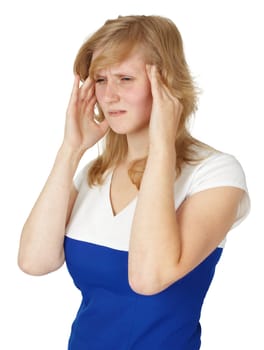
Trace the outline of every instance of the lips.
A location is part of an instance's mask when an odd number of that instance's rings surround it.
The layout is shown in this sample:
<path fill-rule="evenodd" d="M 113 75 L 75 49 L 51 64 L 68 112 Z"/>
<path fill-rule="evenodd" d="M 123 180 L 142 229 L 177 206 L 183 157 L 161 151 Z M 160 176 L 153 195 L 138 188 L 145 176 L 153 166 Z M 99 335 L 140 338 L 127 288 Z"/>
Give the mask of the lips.
<path fill-rule="evenodd" d="M 111 117 L 118 117 L 122 116 L 127 112 L 124 110 L 110 110 L 109 112 L 108 110 L 108 115 Z"/>

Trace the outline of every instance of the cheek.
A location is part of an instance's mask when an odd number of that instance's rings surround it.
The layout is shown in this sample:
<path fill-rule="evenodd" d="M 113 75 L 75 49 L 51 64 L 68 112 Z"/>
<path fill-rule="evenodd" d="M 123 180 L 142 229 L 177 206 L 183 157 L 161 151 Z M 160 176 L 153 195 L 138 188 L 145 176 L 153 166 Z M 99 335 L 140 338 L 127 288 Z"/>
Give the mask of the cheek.
<path fill-rule="evenodd" d="M 142 94 L 139 94 L 137 100 L 135 101 L 137 106 L 141 109 L 145 111 L 146 113 L 150 113 L 152 106 L 152 96 L 150 92 L 148 93 L 145 92 L 147 91 L 143 91 Z"/>
<path fill-rule="evenodd" d="M 148 106 L 151 104 L 152 106 L 152 97 L 151 90 L 149 84 L 145 83 L 141 84 L 135 89 L 134 87 L 130 92 L 129 95 L 130 100 L 134 102 L 134 104 L 142 107 L 144 104 L 146 108 Z"/>

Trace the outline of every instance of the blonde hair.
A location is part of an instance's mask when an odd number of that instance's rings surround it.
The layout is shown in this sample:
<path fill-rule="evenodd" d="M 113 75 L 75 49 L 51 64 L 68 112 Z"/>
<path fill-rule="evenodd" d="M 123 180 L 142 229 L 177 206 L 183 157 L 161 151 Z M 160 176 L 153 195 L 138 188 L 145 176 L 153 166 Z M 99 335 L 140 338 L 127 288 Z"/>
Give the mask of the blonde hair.
<path fill-rule="evenodd" d="M 184 162 L 192 162 L 197 160 L 194 146 L 205 146 L 201 142 L 193 138 L 188 131 L 188 121 L 197 108 L 197 91 L 192 78 L 185 58 L 181 34 L 174 23 L 170 19 L 158 16 L 120 16 L 116 19 L 109 20 L 84 43 L 77 54 L 74 65 L 74 72 L 80 76 L 81 80 L 85 81 L 89 74 L 93 78 L 94 71 L 118 63 L 127 58 L 133 49 L 139 46 L 143 48 L 146 63 L 156 65 L 160 73 L 162 80 L 174 96 L 178 97 L 183 106 L 183 110 L 175 144 L 177 157 L 176 162 L 176 172 L 179 177 Z M 105 172 L 119 163 L 126 157 L 128 149 L 125 135 L 119 135 L 110 129 L 105 137 L 105 143 L 103 151 L 90 166 L 88 174 L 88 182 L 90 186 L 103 183 Z M 128 172 L 132 182 L 139 188 L 147 159 L 139 159 L 132 163 Z M 99 113 L 96 117 L 100 122 L 105 117 L 98 106 Z M 99 53 L 92 62 L 94 52 L 99 50 Z"/>

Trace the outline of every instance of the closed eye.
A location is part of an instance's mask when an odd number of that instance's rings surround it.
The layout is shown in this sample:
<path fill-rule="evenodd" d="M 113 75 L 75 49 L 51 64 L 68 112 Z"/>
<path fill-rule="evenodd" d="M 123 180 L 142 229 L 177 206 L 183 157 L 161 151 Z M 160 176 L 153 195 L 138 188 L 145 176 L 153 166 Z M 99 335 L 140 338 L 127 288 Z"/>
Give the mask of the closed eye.
<path fill-rule="evenodd" d="M 102 77 L 99 77 L 95 79 L 95 83 L 97 83 L 101 84 L 105 82 L 106 80 L 106 79 Z"/>
<path fill-rule="evenodd" d="M 133 78 L 129 76 L 122 76 L 121 79 L 123 81 L 129 81 L 133 80 Z"/>
<path fill-rule="evenodd" d="M 125 82 L 130 82 L 134 80 L 134 78 L 130 76 L 122 75 L 117 75 L 117 79 L 119 79 L 116 81 L 127 83 Z M 96 84 L 105 84 L 107 82 L 107 78 L 102 76 L 96 76 L 94 80 Z"/>

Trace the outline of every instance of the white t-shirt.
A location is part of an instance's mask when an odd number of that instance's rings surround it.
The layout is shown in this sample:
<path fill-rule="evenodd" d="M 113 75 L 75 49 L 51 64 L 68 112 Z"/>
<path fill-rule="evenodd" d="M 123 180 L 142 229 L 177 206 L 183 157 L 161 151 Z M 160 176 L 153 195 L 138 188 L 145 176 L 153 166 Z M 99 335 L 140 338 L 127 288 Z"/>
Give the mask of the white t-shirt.
<path fill-rule="evenodd" d="M 71 238 L 92 243 L 119 250 L 128 251 L 131 226 L 137 201 L 137 197 L 133 200 L 120 212 L 116 215 L 113 214 L 110 198 L 110 188 L 112 176 L 112 169 L 107 172 L 104 184 L 100 186 L 89 187 L 87 181 L 88 163 L 79 173 L 75 179 L 75 185 L 79 193 L 76 200 L 69 223 L 66 229 L 66 235 Z M 211 151 L 208 156 L 197 164 L 186 164 L 182 169 L 182 173 L 175 182 L 174 187 L 175 209 L 176 211 L 184 200 L 198 192 L 212 188 L 224 186 L 229 186 L 241 188 L 245 191 L 239 206 L 236 219 L 232 227 L 236 227 L 247 215 L 250 209 L 250 202 L 244 172 L 238 160 L 232 155 L 216 151 Z M 219 245 L 223 247 L 224 241 Z"/>

